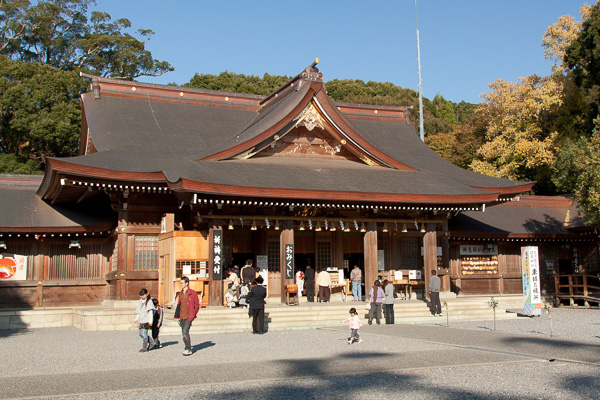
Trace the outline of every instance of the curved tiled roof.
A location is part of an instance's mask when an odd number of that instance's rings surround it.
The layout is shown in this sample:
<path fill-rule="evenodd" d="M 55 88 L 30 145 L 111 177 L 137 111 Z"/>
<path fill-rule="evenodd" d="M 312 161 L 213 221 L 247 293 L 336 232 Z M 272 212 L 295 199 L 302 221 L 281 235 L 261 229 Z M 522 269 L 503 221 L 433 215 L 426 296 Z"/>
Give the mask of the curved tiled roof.
<path fill-rule="evenodd" d="M 413 127 L 408 121 L 408 109 L 401 107 L 358 106 L 334 104 L 326 95 L 320 74 L 310 67 L 272 95 L 266 97 L 187 89 L 95 78 L 96 91 L 83 95 L 84 117 L 95 153 L 66 159 L 49 159 L 47 174 L 39 192 L 43 197 L 56 199 L 60 192 L 57 188 L 61 176 L 90 176 L 107 180 L 126 180 L 136 182 L 159 182 L 176 190 L 242 196 L 259 193 L 265 197 L 296 198 L 327 198 L 343 200 L 366 200 L 390 202 L 456 204 L 495 202 L 501 196 L 510 196 L 530 189 L 533 183 L 511 181 L 477 174 L 457 167 L 440 157 L 421 142 Z M 361 159 L 367 156 L 375 165 L 339 158 L 263 157 L 235 159 L 241 155 L 259 150 L 289 131 L 300 113 L 310 104 L 315 104 L 326 120 L 332 136 Z"/>

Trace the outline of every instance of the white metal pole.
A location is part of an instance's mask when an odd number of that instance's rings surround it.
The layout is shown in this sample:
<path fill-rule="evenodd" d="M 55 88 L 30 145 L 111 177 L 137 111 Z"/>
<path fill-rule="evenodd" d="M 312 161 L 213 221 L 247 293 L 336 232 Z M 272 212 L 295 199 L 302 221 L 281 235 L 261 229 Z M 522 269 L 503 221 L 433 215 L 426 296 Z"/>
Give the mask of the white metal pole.
<path fill-rule="evenodd" d="M 424 134 L 423 111 L 422 89 L 421 68 L 420 45 L 420 39 L 419 34 L 417 12 L 417 0 L 415 0 L 415 9 L 416 31 L 417 42 L 418 60 L 418 77 L 419 99 L 419 117 L 420 139 L 424 142 Z"/>

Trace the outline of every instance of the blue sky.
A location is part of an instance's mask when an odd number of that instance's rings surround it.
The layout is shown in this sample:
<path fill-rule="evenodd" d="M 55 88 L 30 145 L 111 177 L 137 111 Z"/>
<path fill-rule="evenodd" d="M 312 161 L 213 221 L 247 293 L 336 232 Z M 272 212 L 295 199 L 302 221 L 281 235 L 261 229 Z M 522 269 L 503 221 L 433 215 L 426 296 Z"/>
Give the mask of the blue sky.
<path fill-rule="evenodd" d="M 294 76 L 316 58 L 320 58 L 319 68 L 326 81 L 334 79 L 356 79 L 388 82 L 418 91 L 417 59 L 414 0 L 375 0 L 369 1 L 339 0 L 303 1 L 270 0 L 240 1 L 172 0 L 168 2 L 153 0 L 98 0 L 97 10 L 108 12 L 114 18 L 128 18 L 135 28 L 149 28 L 156 33 L 146 45 L 155 58 L 170 62 L 176 70 L 157 78 L 141 77 L 139 81 L 153 83 L 187 83 L 195 73 L 217 74 L 226 71 L 261 76 L 265 74 Z M 579 18 L 578 9 L 586 2 L 579 0 L 507 0 L 499 1 L 477 0 L 418 0 L 418 23 L 420 32 L 423 91 L 425 96 L 431 99 L 438 93 L 453 101 L 481 102 L 480 95 L 488 90 L 488 84 L 499 78 L 515 82 L 519 77 L 537 73 L 544 76 L 549 74 L 552 62 L 545 60 L 541 40 L 546 28 L 562 15 L 569 14 Z"/>

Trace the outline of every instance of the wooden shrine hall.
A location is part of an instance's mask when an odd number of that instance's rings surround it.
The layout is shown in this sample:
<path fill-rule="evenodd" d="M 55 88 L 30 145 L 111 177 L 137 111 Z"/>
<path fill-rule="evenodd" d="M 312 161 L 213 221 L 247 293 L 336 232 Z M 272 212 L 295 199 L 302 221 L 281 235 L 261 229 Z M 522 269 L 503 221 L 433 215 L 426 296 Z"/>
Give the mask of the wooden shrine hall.
<path fill-rule="evenodd" d="M 282 297 L 285 285 L 292 284 L 295 272 L 310 264 L 317 270 L 348 271 L 355 265 L 362 267 L 367 288 L 384 271 L 422 270 L 425 286 L 431 270 L 450 265 L 449 219 L 463 212 L 479 213 L 530 190 L 534 183 L 505 180 L 467 171 L 445 161 L 421 142 L 409 117 L 410 108 L 336 103 L 328 97 L 321 73 L 314 63 L 268 96 L 229 93 L 84 76 L 91 81 L 90 91 L 81 96 L 82 124 L 79 156 L 49 159 L 44 176 L 35 194 L 29 185 L 28 199 L 47 217 L 32 220 L 23 216 L 32 210 L 13 205 L 14 222 L 0 221 L 1 251 L 25 256 L 29 268 L 25 280 L 1 282 L 0 291 L 6 302 L 40 305 L 88 304 L 106 300 L 136 300 L 140 288 L 146 287 L 166 305 L 173 300 L 175 283 L 183 275 L 190 275 L 193 285 L 203 293 L 203 305 L 220 305 L 227 268 L 250 259 L 267 275 L 269 297 Z M 50 214 L 63 217 L 62 226 L 53 226 Z M 10 203 L 18 190 L 8 191 L 3 201 Z M 286 262 L 286 253 L 294 256 Z"/>

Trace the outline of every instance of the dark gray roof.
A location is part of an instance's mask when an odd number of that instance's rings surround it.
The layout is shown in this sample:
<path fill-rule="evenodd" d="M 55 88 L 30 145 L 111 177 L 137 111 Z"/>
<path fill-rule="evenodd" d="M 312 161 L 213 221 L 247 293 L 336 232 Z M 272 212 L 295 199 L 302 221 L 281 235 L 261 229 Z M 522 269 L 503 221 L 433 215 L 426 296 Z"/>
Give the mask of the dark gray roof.
<path fill-rule="evenodd" d="M 162 172 L 171 183 L 183 179 L 197 182 L 276 189 L 331 191 L 360 193 L 364 195 L 382 193 L 399 195 L 480 196 L 479 200 L 456 201 L 458 203 L 479 202 L 493 192 L 517 193 L 528 184 L 485 176 L 461 169 L 443 159 L 421 142 L 413 127 L 401 118 L 365 118 L 354 115 L 347 119 L 332 102 L 330 108 L 336 115 L 331 117 L 344 121 L 374 150 L 415 170 L 412 171 L 367 165 L 361 162 L 339 159 L 304 159 L 297 157 L 258 157 L 249 159 L 210 161 L 206 158 L 254 140 L 256 146 L 267 133 L 276 133 L 283 121 L 288 121 L 306 105 L 312 89 L 324 94 L 323 86 L 307 81 L 302 84 L 278 92 L 279 97 L 273 97 L 261 107 L 258 96 L 237 95 L 236 101 L 184 101 L 172 93 L 169 98 L 153 95 L 146 95 L 140 90 L 136 96 L 132 96 L 129 88 L 103 95 L 97 100 L 91 92 L 83 96 L 85 116 L 96 153 L 62 160 L 76 166 L 85 166 L 107 170 L 106 177 L 110 179 L 111 171 L 139 172 L 143 173 Z"/>
<path fill-rule="evenodd" d="M 2 207 L 0 213 L 0 231 L 5 232 L 17 231 L 24 229 L 39 232 L 49 232 L 55 229 L 64 230 L 83 230 L 87 227 L 110 225 L 114 222 L 114 218 L 110 218 L 106 215 L 98 216 L 93 213 L 81 211 L 74 207 L 67 208 L 48 204 L 35 194 L 41 180 L 41 176 L 32 176 L 16 179 L 15 175 L 6 175 L 0 174 L 0 203 Z"/>
<path fill-rule="evenodd" d="M 507 203 L 486 208 L 484 213 L 472 211 L 462 212 L 449 220 L 449 229 L 454 236 L 460 233 L 495 234 L 519 234 L 523 235 L 532 234 L 561 235 L 572 234 L 571 213 L 572 204 L 570 199 L 560 196 L 552 197 L 540 196 L 521 196 L 520 201 Z"/>

